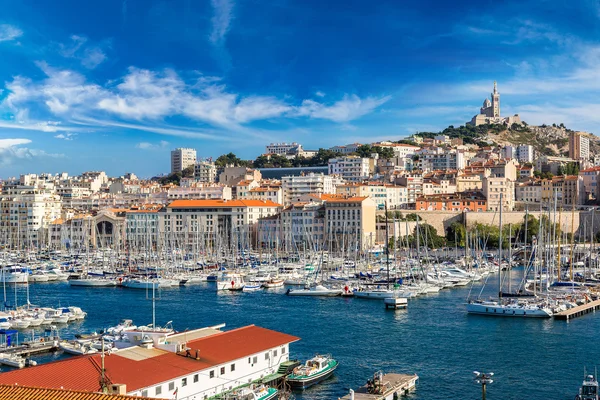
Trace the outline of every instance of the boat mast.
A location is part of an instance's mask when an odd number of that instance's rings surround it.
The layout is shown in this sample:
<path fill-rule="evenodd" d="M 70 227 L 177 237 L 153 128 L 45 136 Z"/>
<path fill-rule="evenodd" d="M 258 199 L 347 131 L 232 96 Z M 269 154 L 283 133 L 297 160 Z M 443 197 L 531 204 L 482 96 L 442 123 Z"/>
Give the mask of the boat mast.
<path fill-rule="evenodd" d="M 501 272 L 502 268 L 501 266 L 502 262 L 502 220 L 503 198 L 503 193 L 500 193 L 500 203 L 499 226 L 499 252 L 498 271 L 499 275 L 498 284 L 498 297 L 500 301 L 502 294 L 501 288 L 502 286 Z"/>
<path fill-rule="evenodd" d="M 387 202 L 388 201 L 384 202 L 385 218 L 385 232 L 386 236 L 385 245 L 386 258 L 387 272 L 387 289 L 389 290 L 390 271 L 389 270 L 389 236 L 388 217 L 387 206 Z"/>

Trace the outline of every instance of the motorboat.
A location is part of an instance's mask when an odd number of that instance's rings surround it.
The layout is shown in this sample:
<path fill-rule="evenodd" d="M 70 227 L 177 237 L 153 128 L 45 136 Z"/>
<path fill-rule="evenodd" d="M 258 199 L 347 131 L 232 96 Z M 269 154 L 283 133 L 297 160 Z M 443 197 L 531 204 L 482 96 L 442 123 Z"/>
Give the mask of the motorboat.
<path fill-rule="evenodd" d="M 233 291 L 240 291 L 244 289 L 245 283 L 243 275 L 236 273 L 226 273 L 221 276 L 217 282 L 217 291 L 222 291 L 226 290 Z"/>
<path fill-rule="evenodd" d="M 81 343 L 77 341 L 71 342 L 67 341 L 59 342 L 59 348 L 68 354 L 77 355 L 94 354 L 98 352 L 97 348 L 92 347 L 90 343 Z"/>
<path fill-rule="evenodd" d="M 286 380 L 292 389 L 296 389 L 303 390 L 328 378 L 333 374 L 338 365 L 338 362 L 328 355 L 316 355 L 316 356 L 307 361 L 303 366 L 296 367 Z"/>
<path fill-rule="evenodd" d="M 585 375 L 581 388 L 579 390 L 579 395 L 575 396 L 575 400 L 599 400 L 599 385 L 594 375 Z"/>
<path fill-rule="evenodd" d="M 25 367 L 26 363 L 24 358 L 18 355 L 10 353 L 4 353 L 0 354 L 0 364 L 9 366 L 14 368 L 18 368 L 20 369 Z"/>
<path fill-rule="evenodd" d="M 85 287 L 111 287 L 116 286 L 117 282 L 114 280 L 101 277 L 94 277 L 86 276 L 88 277 L 77 279 L 72 279 L 68 281 L 70 286 Z"/>
<path fill-rule="evenodd" d="M 240 388 L 228 393 L 224 396 L 224 400 L 267 400 L 276 399 L 278 395 L 278 390 L 274 388 L 263 385 L 256 386 L 251 384 L 250 386 Z"/>
<path fill-rule="evenodd" d="M 122 281 L 121 286 L 132 289 L 152 290 L 153 289 L 155 290 L 159 288 L 160 284 L 159 280 L 152 279 L 148 280 L 129 278 Z"/>
<path fill-rule="evenodd" d="M 2 282 L 12 284 L 26 284 L 28 281 L 28 273 L 23 271 L 22 267 L 15 265 L 10 266 L 2 267 L 0 275 Z"/>
<path fill-rule="evenodd" d="M 41 271 L 38 271 L 34 273 L 30 275 L 29 274 L 28 280 L 29 282 L 34 283 L 48 282 L 49 281 L 49 277 L 45 273 Z"/>
<path fill-rule="evenodd" d="M 341 296 L 343 289 L 330 289 L 322 285 L 318 285 L 309 288 L 299 289 L 288 289 L 287 295 L 292 296 L 307 296 L 326 297 L 330 297 Z"/>
<path fill-rule="evenodd" d="M 274 288 L 283 287 L 284 285 L 284 280 L 279 278 L 273 278 L 263 283 L 263 287 L 268 288 Z"/>
<path fill-rule="evenodd" d="M 61 271 L 60 269 L 55 268 L 48 271 L 47 274 L 49 281 L 64 281 L 68 280 L 69 275 Z"/>
<path fill-rule="evenodd" d="M 248 284 L 249 283 L 245 284 L 242 290 L 244 292 L 254 292 L 259 291 L 264 287 L 260 284 L 254 284 L 252 283 Z"/>
<path fill-rule="evenodd" d="M 354 297 L 358 298 L 367 299 L 375 299 L 379 300 L 387 298 L 394 297 L 394 291 L 390 289 L 378 288 L 374 288 L 371 289 L 358 290 L 354 292 Z"/>

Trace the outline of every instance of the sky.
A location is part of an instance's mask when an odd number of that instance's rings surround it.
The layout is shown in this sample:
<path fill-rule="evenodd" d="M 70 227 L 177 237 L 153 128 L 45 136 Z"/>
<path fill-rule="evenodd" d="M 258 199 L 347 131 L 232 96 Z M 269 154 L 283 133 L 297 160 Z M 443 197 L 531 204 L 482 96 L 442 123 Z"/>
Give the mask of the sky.
<path fill-rule="evenodd" d="M 256 158 L 270 142 L 301 142 L 306 150 L 350 143 L 400 139 L 419 131 L 439 131 L 450 125 L 462 125 L 476 114 L 497 80 L 503 116 L 518 113 L 529 124 L 563 123 L 569 128 L 599 133 L 600 117 L 600 3 L 596 0 L 467 1 L 249 0 L 0 0 L 0 178 L 43 172 L 78 174 L 88 170 L 103 170 L 114 177 L 131 171 L 144 178 L 169 171 L 170 150 L 177 147 L 195 147 L 199 157 L 215 157 L 231 151 L 243 158 Z"/>

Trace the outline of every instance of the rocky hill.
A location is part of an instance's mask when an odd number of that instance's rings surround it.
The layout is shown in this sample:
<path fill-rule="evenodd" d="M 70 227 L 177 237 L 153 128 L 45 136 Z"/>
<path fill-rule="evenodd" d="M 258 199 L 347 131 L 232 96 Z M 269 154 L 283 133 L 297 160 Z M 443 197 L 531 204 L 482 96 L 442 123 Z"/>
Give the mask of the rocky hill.
<path fill-rule="evenodd" d="M 526 124 L 522 125 L 513 124 L 510 128 L 502 125 L 481 125 L 477 127 L 467 126 L 462 126 L 458 128 L 451 126 L 439 133 L 425 132 L 419 132 L 417 135 L 425 137 L 431 137 L 441 134 L 447 135 L 451 138 L 462 138 L 465 144 L 476 144 L 480 146 L 493 144 L 502 146 L 511 144 L 515 145 L 522 144 L 527 144 L 532 145 L 537 152 L 544 155 L 559 156 L 568 156 L 568 146 L 569 136 L 572 131 L 562 124 L 558 125 L 554 124 L 548 125 L 535 126 Z M 586 134 L 590 140 L 590 150 L 593 154 L 600 153 L 600 138 L 592 134 Z"/>

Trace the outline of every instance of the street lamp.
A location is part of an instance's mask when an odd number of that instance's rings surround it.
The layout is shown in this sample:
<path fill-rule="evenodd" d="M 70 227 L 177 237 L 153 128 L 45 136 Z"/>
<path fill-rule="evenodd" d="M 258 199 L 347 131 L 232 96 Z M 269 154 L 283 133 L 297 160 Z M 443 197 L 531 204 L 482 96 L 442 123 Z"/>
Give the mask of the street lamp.
<path fill-rule="evenodd" d="M 474 381 L 475 379 L 475 383 L 483 385 L 482 386 L 482 400 L 486 400 L 486 386 L 489 384 L 493 383 L 493 382 L 492 378 L 494 374 L 493 372 L 485 373 L 474 371 L 475 376 Z"/>

